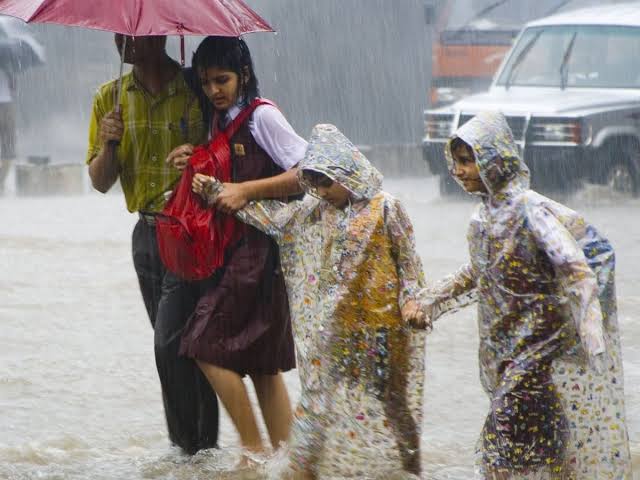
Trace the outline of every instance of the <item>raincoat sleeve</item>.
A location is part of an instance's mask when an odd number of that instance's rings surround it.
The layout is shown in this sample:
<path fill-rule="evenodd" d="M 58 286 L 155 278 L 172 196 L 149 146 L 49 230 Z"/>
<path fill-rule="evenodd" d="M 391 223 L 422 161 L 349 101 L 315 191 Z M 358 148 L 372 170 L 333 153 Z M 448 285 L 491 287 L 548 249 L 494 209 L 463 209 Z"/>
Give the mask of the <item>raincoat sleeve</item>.
<path fill-rule="evenodd" d="M 401 309 L 408 300 L 418 300 L 420 291 L 425 287 L 425 278 L 422 263 L 416 249 L 413 226 L 402 204 L 394 198 L 388 205 L 386 216 L 386 226 L 391 240 L 392 254 L 395 260 L 400 283 L 399 304 Z"/>
<path fill-rule="evenodd" d="M 268 200 L 252 201 L 236 213 L 236 217 L 241 221 L 254 227 L 272 237 L 278 242 L 280 242 L 284 234 L 291 225 L 294 217 L 299 217 L 309 213 L 317 206 L 318 200 L 308 195 L 306 195 L 302 200 L 286 203 L 276 200 Z M 218 194 L 223 188 L 222 184 L 217 179 L 213 179 L 207 190 L 206 197 L 209 205 L 213 204 Z"/>
<path fill-rule="evenodd" d="M 583 347 L 592 363 L 595 356 L 605 352 L 605 343 L 603 331 L 603 318 L 598 295 L 598 287 L 595 275 L 589 266 L 583 252 L 571 234 L 553 214 L 542 206 L 530 206 L 527 213 L 527 220 L 530 230 L 533 234 L 540 249 L 545 252 L 552 264 L 561 287 L 566 295 L 570 312 Z"/>
<path fill-rule="evenodd" d="M 242 209 L 236 213 L 237 218 L 243 222 L 252 226 L 272 237 L 279 243 L 285 233 L 290 227 L 294 218 L 304 210 L 310 206 L 310 197 L 307 196 L 302 200 L 286 203 L 276 200 L 268 200 L 252 201 Z"/>
<path fill-rule="evenodd" d="M 477 275 L 473 266 L 471 263 L 467 263 L 458 269 L 455 273 L 444 278 L 434 285 L 424 290 L 421 294 L 421 299 L 428 311 L 432 321 L 447 313 L 454 312 L 472 304 L 477 301 L 476 281 Z"/>

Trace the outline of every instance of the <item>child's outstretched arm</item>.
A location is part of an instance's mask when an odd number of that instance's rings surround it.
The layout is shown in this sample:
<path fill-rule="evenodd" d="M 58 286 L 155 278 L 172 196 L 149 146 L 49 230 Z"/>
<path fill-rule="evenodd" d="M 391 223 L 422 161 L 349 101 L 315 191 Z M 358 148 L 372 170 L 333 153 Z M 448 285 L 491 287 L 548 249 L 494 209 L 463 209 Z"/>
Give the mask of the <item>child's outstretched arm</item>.
<path fill-rule="evenodd" d="M 599 370 L 601 366 L 601 357 L 595 358 L 600 354 L 604 353 L 606 348 L 604 338 L 602 313 L 598 295 L 598 284 L 594 273 L 589 266 L 582 250 L 572 235 L 552 213 L 543 207 L 531 205 L 527 213 L 527 221 L 539 247 L 546 253 L 554 268 L 558 280 L 567 296 L 572 316 L 582 344 L 592 366 Z"/>
<path fill-rule="evenodd" d="M 234 214 L 238 219 L 264 232 L 278 241 L 282 238 L 283 234 L 293 217 L 303 210 L 312 210 L 318 203 L 317 199 L 306 196 L 303 200 L 286 203 L 276 200 L 268 200 L 252 201 Z M 208 205 L 213 205 L 217 196 L 224 188 L 221 182 L 215 178 L 200 174 L 196 174 L 193 179 L 192 186 L 193 191 L 207 200 Z"/>
<path fill-rule="evenodd" d="M 455 273 L 444 278 L 431 287 L 424 290 L 421 295 L 421 299 L 429 316 L 434 321 L 444 314 L 456 311 L 477 302 L 476 280 L 477 276 L 471 263 L 467 263 L 460 267 Z"/>
<path fill-rule="evenodd" d="M 403 319 L 419 326 L 430 327 L 430 319 L 424 317 L 424 312 L 419 303 L 419 295 L 425 286 L 425 278 L 421 260 L 416 250 L 413 226 L 407 212 L 398 200 L 393 199 L 386 211 L 385 224 L 391 240 L 393 256 L 395 260 L 400 285 L 399 298 L 399 306 L 401 307 Z"/>

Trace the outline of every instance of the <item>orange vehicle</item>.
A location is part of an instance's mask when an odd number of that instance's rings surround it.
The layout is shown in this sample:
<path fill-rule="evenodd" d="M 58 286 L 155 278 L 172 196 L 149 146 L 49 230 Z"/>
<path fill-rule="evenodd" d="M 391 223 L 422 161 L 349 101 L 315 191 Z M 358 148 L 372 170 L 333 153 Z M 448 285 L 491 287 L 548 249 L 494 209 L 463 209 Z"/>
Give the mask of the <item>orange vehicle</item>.
<path fill-rule="evenodd" d="M 427 0 L 427 21 L 433 26 L 432 53 L 432 82 L 430 94 L 430 104 L 432 108 L 452 103 L 464 97 L 488 88 L 505 55 L 524 24 L 532 20 L 564 10 L 590 4 L 589 0 Z"/>

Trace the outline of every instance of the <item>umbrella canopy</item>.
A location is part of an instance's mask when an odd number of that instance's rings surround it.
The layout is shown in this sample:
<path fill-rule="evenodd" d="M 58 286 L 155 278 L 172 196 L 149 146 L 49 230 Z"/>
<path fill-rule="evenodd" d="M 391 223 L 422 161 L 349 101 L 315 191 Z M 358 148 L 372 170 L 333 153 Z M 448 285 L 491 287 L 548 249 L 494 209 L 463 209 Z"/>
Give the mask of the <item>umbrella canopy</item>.
<path fill-rule="evenodd" d="M 3 0 L 0 4 L 0 13 L 16 17 L 28 22 L 41 23 L 49 23 L 103 30 L 134 36 L 157 35 L 203 35 L 238 36 L 254 32 L 270 32 L 275 31 L 260 16 L 240 0 L 71 0 Z"/>
<path fill-rule="evenodd" d="M 0 14 L 16 17 L 26 22 L 76 26 L 113 32 L 131 36 L 170 35 L 179 35 L 181 39 L 181 62 L 184 66 L 184 35 L 212 35 L 236 37 L 253 32 L 274 32 L 268 23 L 241 0 L 0 0 Z M 118 89 L 118 104 L 120 99 L 124 56 L 121 56 L 120 77 Z"/>
<path fill-rule="evenodd" d="M 32 67 L 45 64 L 45 55 L 43 46 L 34 38 L 23 22 L 15 18 L 4 16 L 0 16 L 0 66 L 14 72 L 20 72 Z"/>

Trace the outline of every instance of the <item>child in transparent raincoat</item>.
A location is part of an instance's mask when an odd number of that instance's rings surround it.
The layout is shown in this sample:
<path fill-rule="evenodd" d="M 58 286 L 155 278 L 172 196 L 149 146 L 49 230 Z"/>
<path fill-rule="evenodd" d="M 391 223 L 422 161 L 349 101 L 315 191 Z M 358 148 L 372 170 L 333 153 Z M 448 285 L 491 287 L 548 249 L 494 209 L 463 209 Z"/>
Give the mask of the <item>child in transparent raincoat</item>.
<path fill-rule="evenodd" d="M 353 145 L 333 125 L 319 125 L 314 128 L 305 158 L 298 166 L 299 178 L 308 194 L 302 200 L 286 204 L 273 200 L 253 202 L 238 213 L 238 218 L 266 232 L 278 241 L 288 291 L 301 385 L 301 397 L 293 425 L 288 467 L 293 478 L 384 478 L 399 472 L 420 475 L 420 435 L 424 366 L 424 332 L 412 330 L 409 322 L 423 322 L 416 298 L 425 285 L 421 262 L 415 250 L 412 225 L 399 201 L 381 190 L 382 176 Z M 197 176 L 194 180 L 194 192 L 207 192 L 211 201 L 221 185 L 209 177 Z M 287 478 L 283 472 L 277 478 Z"/>
<path fill-rule="evenodd" d="M 498 113 L 486 113 L 477 116 L 459 129 L 446 146 L 446 154 L 452 174 L 466 191 L 479 194 L 482 201 L 472 217 L 468 233 L 470 263 L 432 288 L 427 302 L 432 320 L 449 311 L 477 302 L 480 343 L 479 357 L 481 382 L 489 397 L 490 407 L 477 447 L 476 470 L 479 479 L 578 479 L 583 480 L 630 479 L 630 457 L 625 419 L 622 365 L 617 321 L 614 276 L 614 252 L 609 242 L 577 213 L 529 189 L 529 172 L 520 155 L 504 116 Z"/>

